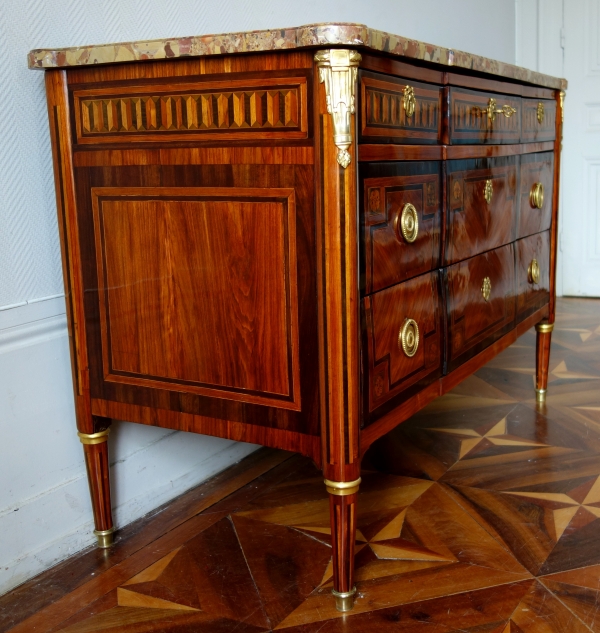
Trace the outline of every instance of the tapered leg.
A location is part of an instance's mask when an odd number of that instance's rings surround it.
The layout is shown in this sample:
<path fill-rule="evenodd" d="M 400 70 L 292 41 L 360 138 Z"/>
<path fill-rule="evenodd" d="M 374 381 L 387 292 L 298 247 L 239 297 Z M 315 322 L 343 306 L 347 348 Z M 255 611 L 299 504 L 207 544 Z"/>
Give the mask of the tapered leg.
<path fill-rule="evenodd" d="M 551 337 L 554 325 L 545 320 L 536 325 L 537 338 L 536 345 L 536 399 L 539 404 L 545 403 L 546 399 L 550 353 Z"/>
<path fill-rule="evenodd" d="M 356 591 L 354 583 L 354 558 L 356 523 L 356 513 L 357 493 L 361 478 L 351 482 L 336 482 L 325 480 L 330 500 L 330 519 L 331 523 L 334 595 L 337 609 L 342 612 L 352 610 Z"/>
<path fill-rule="evenodd" d="M 107 548 L 112 545 L 114 529 L 111 504 L 108 450 L 108 437 L 110 427 L 91 434 L 77 432 L 83 446 L 93 511 L 95 527 L 95 533 L 100 548 Z"/>

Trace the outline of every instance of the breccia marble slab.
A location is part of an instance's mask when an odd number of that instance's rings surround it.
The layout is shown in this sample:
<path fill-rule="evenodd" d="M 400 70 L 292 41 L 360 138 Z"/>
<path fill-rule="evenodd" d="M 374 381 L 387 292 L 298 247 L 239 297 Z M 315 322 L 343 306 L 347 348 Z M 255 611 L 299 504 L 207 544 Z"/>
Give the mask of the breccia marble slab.
<path fill-rule="evenodd" d="M 28 67 L 34 69 L 61 68 L 97 64 L 106 64 L 200 56 L 293 49 L 320 46 L 344 46 L 361 47 L 409 58 L 477 71 L 555 89 L 566 89 L 567 81 L 510 64 L 468 53 L 429 44 L 370 28 L 365 25 L 350 23 L 323 23 L 290 28 L 174 38 L 83 46 L 57 49 L 34 49 L 28 53 Z"/>

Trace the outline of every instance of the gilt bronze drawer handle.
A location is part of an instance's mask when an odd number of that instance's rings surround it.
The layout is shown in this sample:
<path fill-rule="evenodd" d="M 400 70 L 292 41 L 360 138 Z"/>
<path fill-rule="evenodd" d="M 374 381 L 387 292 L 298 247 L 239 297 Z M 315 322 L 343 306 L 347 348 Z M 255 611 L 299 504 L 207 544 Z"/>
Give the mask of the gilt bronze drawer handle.
<path fill-rule="evenodd" d="M 540 125 L 541 124 L 542 124 L 544 119 L 545 111 L 544 104 L 540 101 L 537 105 L 537 119 Z"/>
<path fill-rule="evenodd" d="M 481 292 L 483 297 L 486 302 L 488 302 L 491 294 L 491 290 L 492 286 L 490 278 L 486 276 L 483 280 L 481 288 Z"/>
<path fill-rule="evenodd" d="M 538 284 L 540 280 L 540 270 L 539 265 L 537 259 L 533 258 L 531 262 L 528 269 L 528 279 L 530 283 L 534 284 Z"/>
<path fill-rule="evenodd" d="M 485 183 L 484 193 L 484 197 L 487 203 L 490 204 L 493 196 L 493 183 L 491 179 L 487 179 Z"/>
<path fill-rule="evenodd" d="M 407 357 L 413 357 L 417 352 L 419 344 L 419 329 L 417 323 L 412 319 L 406 318 L 399 332 L 398 341 L 399 348 L 404 352 Z"/>
<path fill-rule="evenodd" d="M 403 207 L 401 212 L 397 214 L 395 222 L 395 228 L 398 239 L 401 234 L 405 241 L 412 244 L 417 238 L 419 229 L 418 214 L 416 208 L 411 203 L 406 203 Z"/>
<path fill-rule="evenodd" d="M 544 199 L 544 188 L 542 183 L 539 182 L 534 184 L 531 190 L 530 195 L 530 203 L 533 208 L 541 209 L 543 205 Z"/>
<path fill-rule="evenodd" d="M 497 109 L 497 102 L 495 98 L 490 98 L 488 102 L 487 108 L 476 108 L 479 113 L 483 115 L 487 115 L 488 119 L 488 124 L 492 126 L 496 118 L 496 115 L 500 114 L 507 118 L 512 117 L 517 111 L 516 109 L 506 104 Z"/>
<path fill-rule="evenodd" d="M 403 104 L 406 116 L 409 118 L 413 116 L 415 111 L 416 105 L 416 100 L 414 91 L 413 87 L 407 85 L 403 89 Z"/>

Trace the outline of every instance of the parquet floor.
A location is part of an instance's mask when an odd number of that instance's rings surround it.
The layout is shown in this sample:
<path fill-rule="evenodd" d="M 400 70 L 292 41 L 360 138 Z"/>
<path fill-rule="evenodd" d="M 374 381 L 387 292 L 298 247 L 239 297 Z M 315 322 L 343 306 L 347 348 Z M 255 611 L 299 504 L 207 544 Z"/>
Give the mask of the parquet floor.
<path fill-rule="evenodd" d="M 600 631 L 600 300 L 561 300 L 553 336 L 547 406 L 536 410 L 533 385 L 535 336 L 533 330 L 471 378 L 380 441 L 365 458 L 359 504 L 356 569 L 358 595 L 354 611 L 344 616 L 336 611 L 330 595 L 331 583 L 328 502 L 320 473 L 306 460 L 266 449 L 212 482 L 181 497 L 159 514 L 124 530 L 118 543 L 105 555 L 92 549 L 0 599 L 0 630 L 73 633 L 226 632 L 252 633 L 273 630 L 295 633 L 371 632 L 572 633 Z"/>

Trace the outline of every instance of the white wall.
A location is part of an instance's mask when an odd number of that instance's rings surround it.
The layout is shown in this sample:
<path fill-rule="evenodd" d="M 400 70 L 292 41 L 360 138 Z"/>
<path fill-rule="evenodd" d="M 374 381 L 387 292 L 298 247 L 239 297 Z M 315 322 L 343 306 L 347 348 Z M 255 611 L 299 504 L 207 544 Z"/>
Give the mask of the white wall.
<path fill-rule="evenodd" d="M 513 62 L 515 46 L 515 8 L 511 0 L 409 0 L 309 0 L 299 1 L 233 0 L 221 2 L 202 0 L 67 0 L 52 4 L 42 0 L 1 0 L 0 5 L 0 245 L 0 513 L 0 594 L 93 542 L 91 510 L 81 449 L 75 431 L 52 174 L 42 72 L 26 70 L 26 54 L 29 49 L 299 25 L 312 22 L 353 21 L 410 37 Z M 116 422 L 110 442 L 116 526 L 123 526 L 246 455 L 255 447 L 210 438 Z"/>
<path fill-rule="evenodd" d="M 569 0 L 515 0 L 516 36 L 515 40 L 516 48 L 516 64 L 544 73 L 561 77 L 565 77 L 564 56 L 564 3 Z M 557 296 L 563 296 L 563 276 L 564 260 L 562 250 L 561 227 L 562 217 L 559 213 L 559 248 L 557 260 Z M 560 198 L 560 209 L 564 209 L 564 186 L 561 185 Z M 561 183 L 566 175 L 564 167 L 561 171 Z"/>

